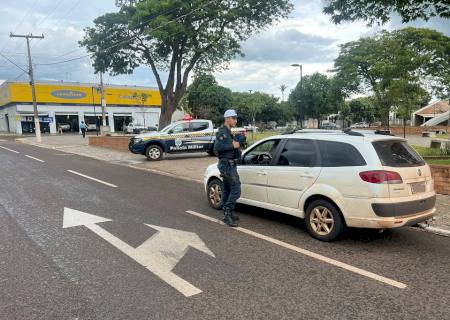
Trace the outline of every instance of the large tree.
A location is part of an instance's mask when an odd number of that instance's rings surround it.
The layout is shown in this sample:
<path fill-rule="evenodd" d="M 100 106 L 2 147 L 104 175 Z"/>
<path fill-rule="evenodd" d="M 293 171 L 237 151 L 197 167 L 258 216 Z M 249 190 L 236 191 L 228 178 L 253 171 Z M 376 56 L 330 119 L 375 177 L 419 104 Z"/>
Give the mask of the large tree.
<path fill-rule="evenodd" d="M 389 21 L 392 12 L 399 13 L 404 23 L 418 19 L 423 19 L 427 20 L 432 17 L 437 16 L 443 18 L 450 18 L 450 2 L 447 0 L 329 0 L 324 10 L 325 13 L 331 15 L 333 22 L 338 23 L 348 21 L 363 20 L 367 21 L 369 25 L 376 23 L 384 23 Z"/>
<path fill-rule="evenodd" d="M 389 125 L 389 112 L 395 104 L 391 91 L 396 81 L 402 80 L 419 84 L 423 87 L 427 87 L 435 96 L 447 96 L 450 85 L 450 38 L 436 31 L 425 29 L 408 28 L 391 32 L 384 31 L 374 36 L 343 44 L 340 49 L 340 53 L 335 63 L 336 78 L 340 79 L 344 92 L 349 96 L 356 93 L 369 94 L 373 95 L 385 126 Z"/>
<path fill-rule="evenodd" d="M 120 7 L 118 12 L 105 14 L 93 20 L 96 26 L 85 29 L 84 39 L 79 43 L 93 54 L 95 71 L 100 72 L 109 71 L 112 75 L 132 73 L 135 68 L 145 65 L 150 67 L 157 83 L 162 100 L 160 127 L 164 126 L 171 121 L 171 117 L 186 91 L 189 77 L 192 70 L 212 71 L 219 68 L 241 53 L 241 43 L 252 35 L 268 26 L 278 19 L 286 17 L 292 11 L 292 5 L 289 0 L 119 0 L 116 4 Z"/>
<path fill-rule="evenodd" d="M 337 111 L 340 103 L 343 102 L 342 96 L 340 93 L 340 88 L 335 85 L 334 79 L 327 77 L 325 74 L 317 73 L 303 77 L 303 81 L 298 83 L 296 87 L 291 93 L 289 97 L 289 101 L 291 105 L 296 106 L 297 112 L 297 118 L 301 123 L 304 118 L 312 118 L 320 121 L 324 115 L 327 115 Z"/>
<path fill-rule="evenodd" d="M 220 86 L 213 75 L 209 74 L 200 74 L 196 75 L 192 84 L 188 87 L 186 95 L 186 105 L 187 111 L 197 118 L 210 119 L 216 124 L 218 124 L 223 121 L 223 114 L 227 109 L 231 107 L 232 97 L 232 93 L 230 89 Z"/>

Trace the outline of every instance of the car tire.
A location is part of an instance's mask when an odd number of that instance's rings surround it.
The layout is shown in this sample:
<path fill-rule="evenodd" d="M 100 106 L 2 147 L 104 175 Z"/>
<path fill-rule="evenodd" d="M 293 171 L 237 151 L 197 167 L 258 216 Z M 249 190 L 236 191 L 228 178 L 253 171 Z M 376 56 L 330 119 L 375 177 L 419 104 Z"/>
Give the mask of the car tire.
<path fill-rule="evenodd" d="M 305 223 L 308 233 L 313 237 L 319 240 L 328 242 L 336 240 L 344 234 L 346 227 L 345 222 L 338 208 L 332 202 L 322 199 L 314 201 L 307 206 L 305 217 Z"/>
<path fill-rule="evenodd" d="M 145 153 L 146 156 L 149 161 L 159 161 L 163 159 L 164 154 L 163 150 L 160 146 L 156 145 L 151 145 L 147 147 Z"/>
<path fill-rule="evenodd" d="M 222 195 L 223 185 L 222 181 L 218 179 L 212 179 L 208 184 L 206 192 L 207 197 L 209 204 L 213 209 L 220 210 L 222 209 L 222 203 L 221 199 Z"/>

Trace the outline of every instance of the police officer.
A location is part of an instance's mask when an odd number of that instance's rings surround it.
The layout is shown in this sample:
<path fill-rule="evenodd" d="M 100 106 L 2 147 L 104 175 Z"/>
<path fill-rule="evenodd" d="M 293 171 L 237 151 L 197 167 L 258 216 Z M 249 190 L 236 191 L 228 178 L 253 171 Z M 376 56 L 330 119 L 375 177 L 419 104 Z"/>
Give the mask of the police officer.
<path fill-rule="evenodd" d="M 214 149 L 219 158 L 218 167 L 219 170 L 223 179 L 222 203 L 223 207 L 224 215 L 223 221 L 230 227 L 238 227 L 237 221 L 240 218 L 235 214 L 234 210 L 236 202 L 240 197 L 241 193 L 241 185 L 239 176 L 237 170 L 237 165 L 240 158 L 240 149 L 241 145 L 231 131 L 231 128 L 235 127 L 237 123 L 237 113 L 233 110 L 227 110 L 224 115 L 225 120 L 224 125 L 217 131 Z"/>

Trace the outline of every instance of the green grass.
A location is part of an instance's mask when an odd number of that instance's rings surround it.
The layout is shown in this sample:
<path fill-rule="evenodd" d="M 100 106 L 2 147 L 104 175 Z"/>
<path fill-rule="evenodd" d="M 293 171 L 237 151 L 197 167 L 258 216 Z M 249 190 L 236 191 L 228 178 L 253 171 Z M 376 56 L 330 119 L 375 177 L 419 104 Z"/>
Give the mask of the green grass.
<path fill-rule="evenodd" d="M 447 134 L 439 134 L 441 135 L 436 135 L 437 138 L 442 139 L 448 139 L 449 137 L 449 135 Z"/>
<path fill-rule="evenodd" d="M 450 150 L 441 149 L 437 148 L 432 148 L 419 146 L 413 145 L 413 148 L 422 156 L 443 156 L 450 155 Z"/>
<path fill-rule="evenodd" d="M 428 164 L 445 165 L 450 165 L 450 159 L 426 159 L 426 161 Z"/>
<path fill-rule="evenodd" d="M 252 137 L 252 132 L 247 132 L 247 137 L 248 145 L 250 145 L 256 142 L 265 138 L 277 135 L 281 134 L 280 133 L 279 131 L 264 131 L 263 133 L 259 132 L 253 133 L 253 140 Z"/>

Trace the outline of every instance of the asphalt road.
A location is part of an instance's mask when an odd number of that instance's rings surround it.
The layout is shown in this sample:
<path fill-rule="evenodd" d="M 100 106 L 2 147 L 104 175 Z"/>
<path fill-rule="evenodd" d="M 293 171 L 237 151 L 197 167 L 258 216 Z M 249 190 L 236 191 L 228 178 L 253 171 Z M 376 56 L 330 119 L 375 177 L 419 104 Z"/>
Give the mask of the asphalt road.
<path fill-rule="evenodd" d="M 307 234 L 301 220 L 256 208 L 240 206 L 242 230 L 235 230 L 186 212 L 190 210 L 217 219 L 220 214 L 208 207 L 202 185 L 195 183 L 60 152 L 0 140 L 0 159 L 0 319 L 450 319 L 450 239 L 408 228 L 382 233 L 364 230 L 352 230 L 346 239 L 332 243 L 323 243 L 313 239 Z M 154 254 L 147 264 L 142 262 L 147 253 L 133 255 L 149 238 L 158 236 L 158 230 L 145 224 L 196 233 L 214 256 L 203 250 L 188 248 L 177 258 L 172 249 L 180 244 L 174 233 L 156 240 L 148 250 Z M 65 207 L 112 220 L 100 223 L 63 228 Z M 187 297 L 165 281 L 159 271 L 168 269 L 162 261 L 175 261 L 172 275 L 203 292 Z M 379 281 L 373 274 L 388 280 Z M 404 288 L 391 284 L 400 283 Z"/>

